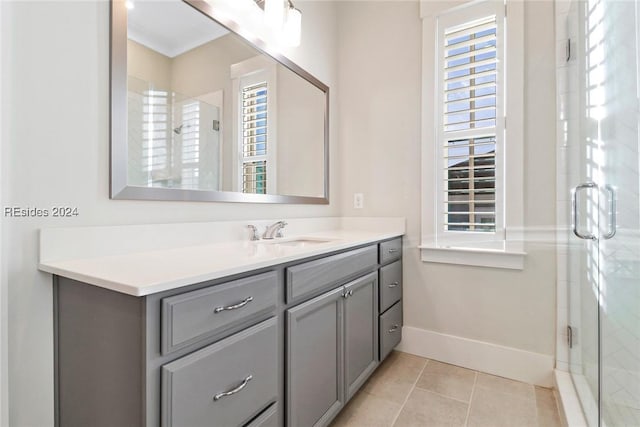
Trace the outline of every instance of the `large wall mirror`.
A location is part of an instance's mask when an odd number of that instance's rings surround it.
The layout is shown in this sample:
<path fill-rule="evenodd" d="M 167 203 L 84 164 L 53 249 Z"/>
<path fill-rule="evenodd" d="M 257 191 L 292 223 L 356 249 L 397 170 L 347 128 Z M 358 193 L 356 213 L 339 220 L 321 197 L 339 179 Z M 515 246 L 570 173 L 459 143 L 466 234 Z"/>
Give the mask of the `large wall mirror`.
<path fill-rule="evenodd" d="M 268 55 L 269 48 L 259 41 L 249 42 L 237 34 L 239 29 L 234 22 L 214 20 L 214 12 L 208 2 L 187 0 L 135 1 L 112 0 L 111 105 L 111 198 L 121 199 L 252 202 L 257 203 L 328 203 L 328 87 L 292 62 L 277 54 Z"/>

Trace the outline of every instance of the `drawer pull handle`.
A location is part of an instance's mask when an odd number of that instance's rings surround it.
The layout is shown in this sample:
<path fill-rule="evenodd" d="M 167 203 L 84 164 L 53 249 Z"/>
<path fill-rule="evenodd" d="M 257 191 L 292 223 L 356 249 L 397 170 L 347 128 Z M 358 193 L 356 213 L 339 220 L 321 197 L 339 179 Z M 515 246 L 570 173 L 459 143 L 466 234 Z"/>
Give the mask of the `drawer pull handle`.
<path fill-rule="evenodd" d="M 388 285 L 389 288 L 394 288 L 398 286 L 399 284 L 399 282 L 394 282 Z"/>
<path fill-rule="evenodd" d="M 214 309 L 214 313 L 218 313 L 224 311 L 233 310 L 241 308 L 248 304 L 249 302 L 253 301 L 253 297 L 249 296 L 244 300 L 236 304 L 224 307 L 218 307 Z"/>
<path fill-rule="evenodd" d="M 388 253 L 394 253 L 398 251 L 398 249 L 396 248 L 390 248 L 389 250 L 388 248 Z"/>
<path fill-rule="evenodd" d="M 394 326 L 388 330 L 389 333 L 393 333 L 397 331 L 399 329 L 399 325 L 395 324 L 396 325 L 392 325 Z"/>
<path fill-rule="evenodd" d="M 253 377 L 252 375 L 249 375 L 242 381 L 240 385 L 239 385 L 233 389 L 226 392 L 222 392 L 217 394 L 213 397 L 213 401 L 217 401 L 224 397 L 229 396 L 235 394 L 239 392 L 246 387 L 248 383 Z"/>

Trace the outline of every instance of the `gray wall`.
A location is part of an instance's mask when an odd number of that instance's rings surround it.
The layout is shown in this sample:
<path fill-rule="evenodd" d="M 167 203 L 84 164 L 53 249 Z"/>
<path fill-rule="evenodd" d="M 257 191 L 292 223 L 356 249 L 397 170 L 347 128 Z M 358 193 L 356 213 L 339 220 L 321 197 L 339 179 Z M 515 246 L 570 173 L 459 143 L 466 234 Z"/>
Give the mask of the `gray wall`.
<path fill-rule="evenodd" d="M 77 206 L 80 216 L 71 219 L 35 218 L 3 218 L 3 264 L 9 280 L 2 282 L 1 303 L 5 292 L 9 302 L 8 309 L 0 314 L 8 316 L 8 358 L 9 422 L 12 427 L 53 425 L 53 355 L 52 288 L 50 275 L 37 271 L 38 231 L 41 227 L 201 221 L 230 219 L 334 216 L 339 214 L 337 151 L 337 108 L 332 108 L 332 202 L 329 206 L 279 205 L 253 205 L 210 203 L 112 201 L 108 199 L 109 181 L 109 3 L 104 1 L 60 2 L 30 2 L 2 2 L 2 102 L 2 199 L 3 205 L 46 208 L 57 205 Z M 292 58 L 334 89 L 336 78 L 334 4 L 325 2 L 301 2 L 305 27 L 301 46 L 288 52 Z"/>

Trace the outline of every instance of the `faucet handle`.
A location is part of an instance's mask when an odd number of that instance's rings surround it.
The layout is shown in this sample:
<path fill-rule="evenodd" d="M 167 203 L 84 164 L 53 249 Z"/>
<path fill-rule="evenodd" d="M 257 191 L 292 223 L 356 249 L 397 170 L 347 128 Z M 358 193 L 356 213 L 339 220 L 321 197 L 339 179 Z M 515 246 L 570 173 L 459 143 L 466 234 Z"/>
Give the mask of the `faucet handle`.
<path fill-rule="evenodd" d="M 260 240 L 260 238 L 257 227 L 254 225 L 250 224 L 246 226 L 252 231 L 250 238 L 251 241 L 255 241 Z"/>
<path fill-rule="evenodd" d="M 281 238 L 284 237 L 283 232 L 284 227 L 287 225 L 288 225 L 288 223 L 284 221 L 281 221 L 280 227 L 278 229 L 275 237 L 277 238 Z"/>

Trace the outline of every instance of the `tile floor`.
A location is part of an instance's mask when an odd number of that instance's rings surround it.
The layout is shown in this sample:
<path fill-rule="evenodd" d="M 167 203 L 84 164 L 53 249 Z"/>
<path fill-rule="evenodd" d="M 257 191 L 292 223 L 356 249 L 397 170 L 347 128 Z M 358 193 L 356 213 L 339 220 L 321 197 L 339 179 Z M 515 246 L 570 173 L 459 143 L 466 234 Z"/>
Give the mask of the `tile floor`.
<path fill-rule="evenodd" d="M 332 427 L 419 427 L 462 426 L 505 427 L 559 427 L 561 424 L 554 396 L 551 390 L 423 358 L 405 353 L 394 351 L 382 364 L 332 423 Z"/>

